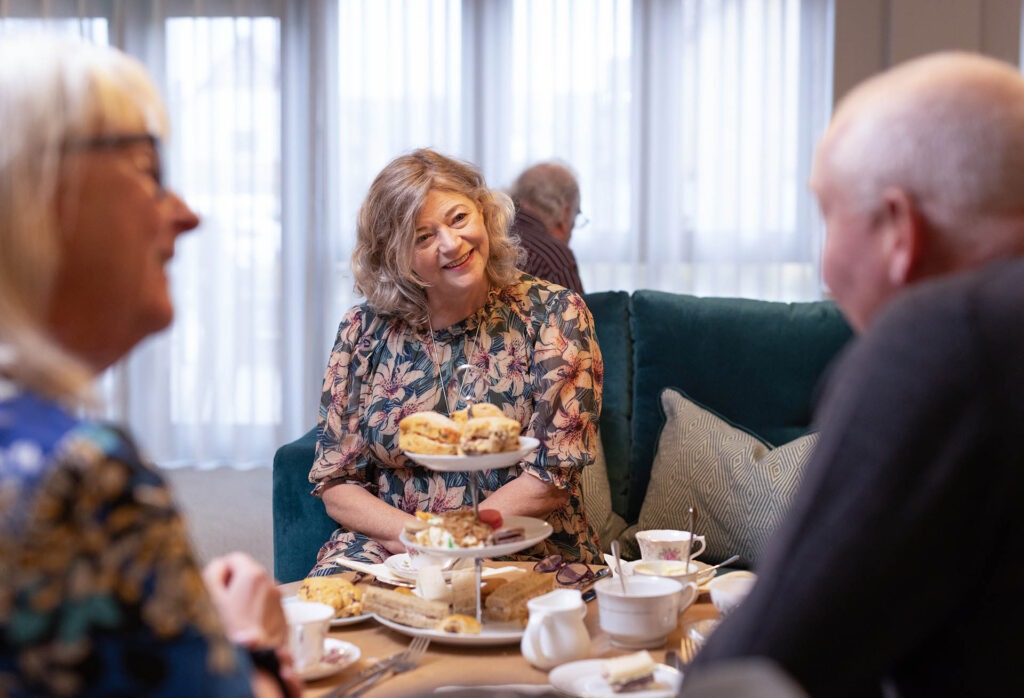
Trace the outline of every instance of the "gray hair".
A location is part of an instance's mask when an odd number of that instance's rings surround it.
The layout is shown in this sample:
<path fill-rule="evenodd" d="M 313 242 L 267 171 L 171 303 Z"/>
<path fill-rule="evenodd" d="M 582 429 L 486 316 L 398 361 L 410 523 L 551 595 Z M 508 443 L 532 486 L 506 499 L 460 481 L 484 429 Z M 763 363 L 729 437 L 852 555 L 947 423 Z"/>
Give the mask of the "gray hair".
<path fill-rule="evenodd" d="M 159 137 L 166 133 L 166 113 L 158 94 L 141 63 L 117 50 L 63 37 L 23 36 L 0 38 L 0 375 L 17 385 L 52 397 L 72 399 L 83 396 L 92 379 L 92 370 L 76 357 L 70 355 L 53 339 L 47 324 L 52 288 L 60 263 L 61 246 L 57 214 L 58 183 L 65 167 L 63 151 L 70 139 L 113 133 L 141 117 L 150 132 Z"/>
<path fill-rule="evenodd" d="M 512 186 L 509 193 L 516 202 L 534 212 L 549 229 L 567 218 L 566 209 L 573 217 L 578 212 L 580 201 L 580 194 L 576 175 L 568 165 L 557 161 L 550 161 L 534 164 L 521 173 Z"/>
<path fill-rule="evenodd" d="M 945 52 L 911 60 L 863 83 L 842 100 L 820 150 L 827 166 L 837 173 L 860 209 L 867 214 L 882 202 L 883 191 L 891 186 L 906 191 L 945 242 L 969 260 L 998 253 L 995 248 L 1006 243 L 1006 237 L 986 238 L 990 228 L 979 221 L 1024 214 L 1024 81 L 1016 67 L 976 54 Z"/>
<path fill-rule="evenodd" d="M 358 215 L 357 242 L 351 259 L 356 289 L 377 312 L 398 317 L 416 326 L 427 325 L 426 284 L 412 270 L 416 221 L 430 190 L 444 190 L 464 195 L 476 204 L 483 217 L 489 240 L 489 256 L 486 266 L 486 273 L 491 284 L 498 287 L 507 286 L 518 279 L 517 265 L 523 253 L 515 236 L 509 230 L 513 215 L 513 205 L 505 194 L 488 188 L 480 171 L 472 164 L 445 156 L 428 149 L 419 149 L 395 159 L 378 174 L 371 186 Z"/>

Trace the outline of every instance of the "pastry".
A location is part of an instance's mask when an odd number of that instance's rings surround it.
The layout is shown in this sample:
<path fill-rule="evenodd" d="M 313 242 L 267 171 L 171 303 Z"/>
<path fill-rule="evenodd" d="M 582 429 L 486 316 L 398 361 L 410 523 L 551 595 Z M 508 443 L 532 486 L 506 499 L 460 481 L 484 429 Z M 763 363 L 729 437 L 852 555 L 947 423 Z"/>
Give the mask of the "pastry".
<path fill-rule="evenodd" d="M 504 417 L 502 409 L 490 403 L 479 403 L 455 412 L 452 415 L 452 419 L 461 426 L 470 418 L 487 417 Z"/>
<path fill-rule="evenodd" d="M 437 623 L 434 629 L 440 631 L 448 633 L 464 635 L 471 634 L 480 634 L 482 628 L 481 624 L 473 617 L 463 614 L 456 613 L 447 616 Z"/>
<path fill-rule="evenodd" d="M 362 592 L 353 584 L 339 575 L 309 577 L 303 580 L 298 589 L 296 595 L 299 600 L 324 603 L 333 607 L 337 618 L 347 618 L 362 614 Z"/>
<path fill-rule="evenodd" d="M 482 547 L 488 543 L 493 530 L 490 526 L 478 520 L 471 507 L 437 514 L 415 512 L 418 519 L 425 521 L 426 527 L 418 530 L 410 531 L 418 525 L 406 526 L 405 530 L 412 535 L 416 544 L 430 547 L 448 549 Z"/>
<path fill-rule="evenodd" d="M 475 417 L 467 420 L 462 428 L 462 435 L 459 444 L 460 453 L 467 455 L 473 455 L 504 452 L 516 450 L 519 445 L 519 437 L 521 426 L 519 421 L 503 417 Z"/>
<path fill-rule="evenodd" d="M 602 664 L 602 677 L 609 685 L 614 692 L 620 692 L 641 690 L 654 683 L 654 676 L 655 664 L 651 656 L 646 650 L 645 650 L 606 660 Z"/>
<path fill-rule="evenodd" d="M 529 571 L 524 574 L 520 575 L 498 588 L 489 595 L 485 603 L 485 612 L 488 618 L 500 621 L 507 621 L 515 619 L 525 621 L 528 615 L 526 604 L 530 599 L 548 592 L 553 588 L 555 575 Z"/>
<path fill-rule="evenodd" d="M 399 421 L 399 449 L 411 453 L 437 455 L 457 455 L 461 432 L 458 424 L 440 413 L 428 411 L 412 413 Z"/>
<path fill-rule="evenodd" d="M 440 620 L 449 614 L 449 606 L 446 602 L 427 600 L 411 594 L 402 594 L 394 590 L 376 587 L 368 587 L 363 598 L 363 607 L 365 611 L 410 627 L 426 629 L 434 628 Z"/>

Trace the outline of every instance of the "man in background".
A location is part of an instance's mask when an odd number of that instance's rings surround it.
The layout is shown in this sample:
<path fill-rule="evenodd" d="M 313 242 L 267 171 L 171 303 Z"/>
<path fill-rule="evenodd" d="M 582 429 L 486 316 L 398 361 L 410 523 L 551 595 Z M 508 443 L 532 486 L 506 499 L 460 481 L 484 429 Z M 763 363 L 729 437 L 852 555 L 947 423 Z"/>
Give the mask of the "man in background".
<path fill-rule="evenodd" d="M 522 270 L 536 277 L 555 283 L 582 294 L 583 290 L 575 257 L 568 245 L 580 214 L 580 194 L 575 174 L 566 166 L 556 162 L 542 162 L 527 168 L 517 179 L 509 192 L 516 204 L 517 211 L 513 230 L 520 238 L 528 257 Z"/>
<path fill-rule="evenodd" d="M 827 226 L 823 275 L 842 310 L 860 335 L 833 370 L 814 422 L 821 435 L 791 508 L 765 554 L 751 595 L 718 626 L 685 677 L 683 696 L 715 695 L 714 680 L 753 663 L 770 662 L 811 696 L 865 696 L 1024 695 L 1024 664 L 1020 660 L 1020 642 L 1005 639 L 1024 625 L 1024 516 L 1024 454 L 1019 435 L 1024 418 L 1024 135 L 1024 80 L 1015 67 L 976 55 L 949 52 L 913 60 L 866 81 L 842 101 L 816 153 L 811 181 Z"/>

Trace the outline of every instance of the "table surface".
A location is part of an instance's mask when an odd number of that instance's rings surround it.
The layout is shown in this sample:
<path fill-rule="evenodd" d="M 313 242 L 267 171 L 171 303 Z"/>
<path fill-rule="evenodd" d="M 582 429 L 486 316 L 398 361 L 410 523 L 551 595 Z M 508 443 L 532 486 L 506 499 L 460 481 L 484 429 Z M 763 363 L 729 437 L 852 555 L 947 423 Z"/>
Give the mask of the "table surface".
<path fill-rule="evenodd" d="M 455 646 L 432 641 L 418 668 L 407 673 L 386 678 L 364 694 L 368 698 L 384 698 L 426 694 L 441 686 L 465 686 L 527 684 L 548 685 L 548 672 L 533 668 L 521 654 L 518 642 L 490 647 Z M 315 698 L 350 679 L 357 673 L 377 660 L 399 651 L 408 645 L 412 638 L 381 625 L 371 618 L 356 624 L 332 628 L 329 636 L 349 642 L 361 649 L 360 661 L 334 675 L 306 683 L 303 698 Z M 663 661 L 666 649 L 679 648 L 685 625 L 691 622 L 719 616 L 705 592 L 681 615 L 679 624 L 663 646 L 649 650 L 656 661 Z M 612 646 L 608 635 L 600 629 L 597 604 L 595 600 L 588 603 L 585 623 L 591 639 L 591 658 L 608 658 L 632 652 Z M 300 582 L 281 585 L 282 596 L 293 595 Z M 532 567 L 532 563 L 488 563 L 484 565 Z"/>

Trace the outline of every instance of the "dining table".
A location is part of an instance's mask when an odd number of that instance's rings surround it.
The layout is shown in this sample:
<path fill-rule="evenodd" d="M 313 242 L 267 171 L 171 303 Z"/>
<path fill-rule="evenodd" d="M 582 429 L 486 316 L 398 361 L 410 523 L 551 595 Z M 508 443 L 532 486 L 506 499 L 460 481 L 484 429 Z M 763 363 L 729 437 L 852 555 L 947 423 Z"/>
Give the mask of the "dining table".
<path fill-rule="evenodd" d="M 491 646 L 455 645 L 433 640 L 416 669 L 400 674 L 392 675 L 378 682 L 364 694 L 368 698 L 408 697 L 433 694 L 443 696 L 445 691 L 436 689 L 479 687 L 481 693 L 487 693 L 486 687 L 549 687 L 548 672 L 534 667 L 522 656 L 519 642 Z M 302 694 L 304 698 L 316 698 L 327 694 L 336 687 L 350 680 L 364 668 L 407 647 L 412 639 L 404 633 L 389 629 L 371 617 L 357 623 L 331 628 L 328 637 L 350 643 L 358 648 L 360 656 L 357 661 L 334 674 L 306 682 Z M 663 644 L 648 650 L 656 662 L 663 662 L 668 649 L 678 650 L 687 625 L 701 620 L 718 618 L 718 613 L 706 592 L 701 592 L 694 603 L 679 616 L 679 623 Z M 591 640 L 590 659 L 610 658 L 637 651 L 615 647 L 600 627 L 598 603 L 595 599 L 588 602 L 585 624 Z M 488 562 L 484 566 L 531 569 L 534 562 Z M 282 597 L 294 596 L 301 581 L 280 585 Z M 508 575 L 518 574 L 515 570 L 508 569 Z M 596 572 L 601 566 L 592 566 Z"/>

